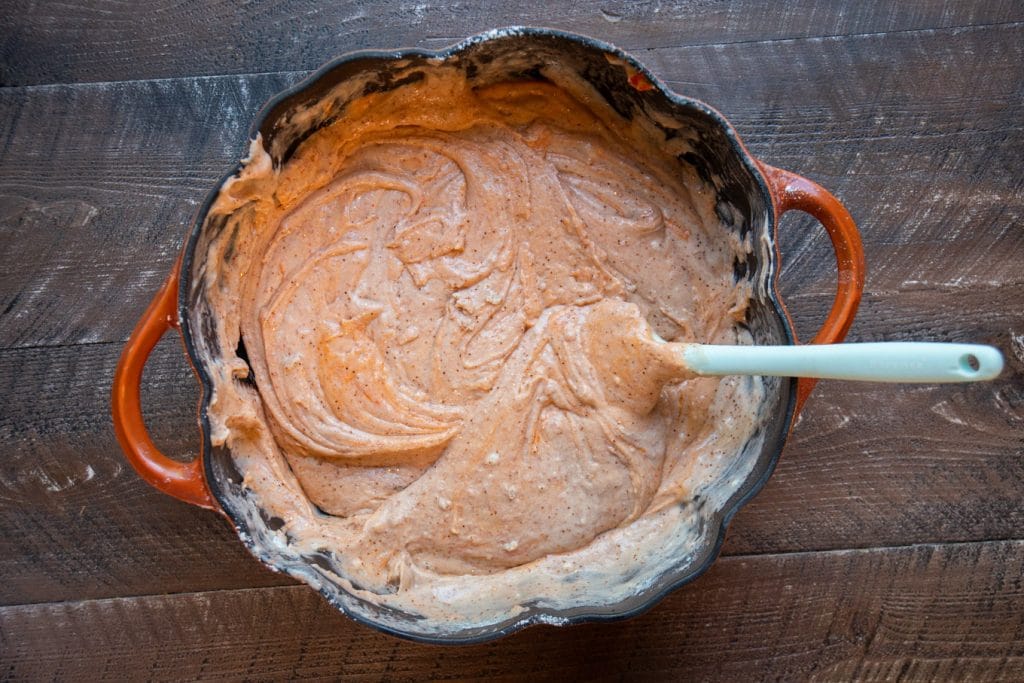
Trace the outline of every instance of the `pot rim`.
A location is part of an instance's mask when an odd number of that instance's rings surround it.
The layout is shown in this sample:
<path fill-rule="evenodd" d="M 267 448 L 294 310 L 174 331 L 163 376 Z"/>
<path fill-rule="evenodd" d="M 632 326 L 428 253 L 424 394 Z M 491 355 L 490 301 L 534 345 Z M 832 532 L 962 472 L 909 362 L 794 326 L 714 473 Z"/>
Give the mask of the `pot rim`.
<path fill-rule="evenodd" d="M 606 42 L 583 35 L 543 27 L 513 26 L 478 33 L 443 49 L 404 48 L 393 50 L 359 50 L 346 53 L 331 60 L 298 82 L 275 95 L 262 106 L 249 129 L 248 140 L 255 139 L 275 109 L 287 100 L 301 94 L 339 67 L 356 60 L 370 58 L 398 60 L 413 57 L 446 60 L 477 44 L 495 39 L 515 36 L 559 38 L 616 56 L 645 78 L 664 97 L 675 106 L 696 110 L 712 119 L 724 132 L 731 148 L 753 179 L 766 207 L 764 233 L 771 237 L 772 243 L 768 256 L 765 297 L 777 314 L 787 345 L 797 344 L 789 313 L 777 290 L 780 256 L 777 244 L 777 220 L 780 213 L 760 163 L 749 151 L 732 125 L 718 110 L 699 100 L 676 93 L 628 53 Z M 774 471 L 793 425 L 798 399 L 797 378 L 778 378 L 788 383 L 783 428 L 775 443 L 765 443 L 751 473 L 758 470 L 759 476 L 746 479 L 740 487 L 706 522 L 717 525 L 710 551 L 703 562 L 688 569 L 675 580 L 648 594 L 636 607 L 618 612 L 583 611 L 566 618 L 548 618 L 541 612 L 473 636 L 425 635 L 393 628 L 353 612 L 333 598 L 327 588 L 315 588 L 330 604 L 355 621 L 396 637 L 428 644 L 477 644 L 501 638 L 533 625 L 556 621 L 560 626 L 592 622 L 612 622 L 631 618 L 647 612 L 673 592 L 704 574 L 718 558 L 728 526 L 737 512 L 761 491 Z M 199 457 L 208 490 L 246 547 L 262 563 L 274 571 L 288 573 L 261 556 L 252 535 L 243 532 L 241 521 L 222 504 L 220 486 L 212 467 L 212 445 L 208 411 L 213 389 L 212 381 L 196 349 L 189 315 L 189 293 L 196 248 L 208 212 L 226 183 L 240 172 L 245 164 L 240 159 L 212 188 L 195 214 L 179 260 L 174 269 L 178 275 L 177 310 L 179 329 L 188 358 L 201 385 L 199 416 L 202 443 Z"/>

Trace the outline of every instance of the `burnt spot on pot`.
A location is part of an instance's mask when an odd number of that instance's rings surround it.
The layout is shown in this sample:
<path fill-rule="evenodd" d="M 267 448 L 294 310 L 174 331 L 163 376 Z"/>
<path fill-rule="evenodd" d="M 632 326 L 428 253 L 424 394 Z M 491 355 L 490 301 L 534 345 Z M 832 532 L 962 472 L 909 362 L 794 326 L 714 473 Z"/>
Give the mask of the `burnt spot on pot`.
<path fill-rule="evenodd" d="M 255 202 L 250 201 L 230 214 L 225 214 L 222 216 L 230 222 L 230 230 L 222 257 L 225 263 L 229 262 L 235 257 L 238 236 L 242 223 L 248 223 L 255 208 Z"/>
<path fill-rule="evenodd" d="M 693 167 L 702 181 L 711 185 L 712 177 L 708 165 L 704 158 L 691 151 L 680 154 L 677 158 Z"/>
<path fill-rule="evenodd" d="M 733 264 L 733 280 L 735 284 L 747 278 L 749 274 L 749 263 L 745 260 L 741 260 L 737 258 Z"/>
<path fill-rule="evenodd" d="M 589 64 L 580 74 L 586 81 L 590 83 L 606 102 L 619 116 L 628 121 L 632 120 L 638 108 L 638 104 L 635 99 L 636 91 L 621 88 L 619 83 L 612 83 L 607 70 L 598 70 Z"/>
<path fill-rule="evenodd" d="M 387 92 L 396 88 L 422 81 L 425 77 L 424 71 L 414 71 L 405 75 L 400 78 L 395 78 L 395 73 L 391 71 L 385 71 L 376 79 L 367 83 L 363 89 L 363 96 L 380 92 Z"/>
<path fill-rule="evenodd" d="M 537 81 L 550 82 L 548 78 L 542 74 L 543 64 L 537 63 L 525 68 L 511 72 L 510 75 L 513 79 L 520 80 L 532 80 Z"/>
<path fill-rule="evenodd" d="M 204 349 L 213 350 L 218 348 L 218 335 L 217 324 L 215 316 L 204 306 L 199 316 L 200 324 L 200 335 Z"/>
<path fill-rule="evenodd" d="M 225 262 L 230 262 L 233 258 L 235 254 L 236 244 L 238 235 L 239 227 L 238 223 L 236 222 L 225 247 L 223 258 Z"/>
<path fill-rule="evenodd" d="M 211 453 L 212 457 L 211 462 L 216 475 L 210 480 L 218 486 L 216 487 L 224 486 L 237 495 L 242 488 L 243 482 L 243 476 L 239 471 L 229 451 L 223 447 L 214 447 Z"/>
<path fill-rule="evenodd" d="M 674 139 L 680 137 L 680 128 L 665 125 L 659 121 L 652 119 L 651 122 L 663 135 L 666 142 Z"/>
<path fill-rule="evenodd" d="M 290 143 L 281 156 L 280 160 L 275 160 L 275 168 L 279 168 L 285 164 L 293 157 L 299 146 L 315 133 L 324 128 L 334 123 L 340 113 L 323 119 L 297 135 Z"/>
<path fill-rule="evenodd" d="M 755 441 L 760 439 L 764 437 L 765 431 L 765 425 L 763 421 L 762 421 L 754 432 L 751 437 L 751 441 Z M 752 381 L 752 377 L 748 376 L 747 379 Z"/>
<path fill-rule="evenodd" d="M 357 97 L 389 91 L 424 80 L 426 76 L 422 70 L 409 71 L 405 69 L 399 70 L 385 68 L 380 70 L 373 79 L 366 82 L 357 96 L 348 96 L 344 99 L 329 99 L 329 104 L 315 103 L 310 106 L 322 108 L 322 116 L 309 125 L 296 131 L 297 127 L 291 119 L 276 125 L 267 139 L 277 146 L 276 140 L 277 136 L 290 134 L 287 145 L 282 154 L 274 159 L 274 168 L 279 168 L 290 160 L 302 144 L 318 131 L 333 124 L 344 112 L 349 102 Z M 315 98 L 309 101 L 315 102 Z"/>
<path fill-rule="evenodd" d="M 263 516 L 264 522 L 269 530 L 273 531 L 277 531 L 284 527 L 285 523 L 284 520 L 277 516 Z"/>
<path fill-rule="evenodd" d="M 724 224 L 736 232 L 741 240 L 745 239 L 753 230 L 749 218 L 751 210 L 750 203 L 744 190 L 734 182 L 727 182 L 716 194 L 716 213 Z M 742 218 L 737 222 L 737 217 Z"/>
<path fill-rule="evenodd" d="M 720 221 L 731 228 L 735 226 L 735 219 L 732 211 L 728 210 L 728 204 L 722 193 L 718 193 L 715 208 L 715 212 Z"/>
<path fill-rule="evenodd" d="M 305 559 L 312 565 L 324 571 L 332 573 L 336 571 L 335 564 L 332 559 L 330 550 L 323 548 L 315 552 L 305 555 Z"/>
<path fill-rule="evenodd" d="M 216 240 L 223 231 L 229 218 L 229 214 L 209 214 L 203 228 L 203 233 L 209 243 Z"/>
<path fill-rule="evenodd" d="M 694 517 L 696 521 L 696 528 L 695 533 L 697 537 L 704 537 L 707 529 L 707 520 L 708 516 L 705 512 L 706 505 L 703 498 L 695 497 L 694 502 L 694 506 L 698 513 Z"/>

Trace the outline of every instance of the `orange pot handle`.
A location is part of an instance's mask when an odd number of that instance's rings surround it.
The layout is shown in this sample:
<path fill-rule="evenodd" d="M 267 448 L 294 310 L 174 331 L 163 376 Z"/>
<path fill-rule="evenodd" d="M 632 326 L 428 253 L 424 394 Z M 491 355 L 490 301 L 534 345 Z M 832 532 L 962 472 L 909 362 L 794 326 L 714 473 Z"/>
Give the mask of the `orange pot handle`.
<path fill-rule="evenodd" d="M 831 309 L 824 323 L 810 344 L 831 344 L 844 340 L 852 324 L 862 296 L 865 276 L 865 264 L 863 248 L 859 232 L 849 212 L 832 194 L 817 184 L 799 175 L 761 163 L 760 167 L 769 185 L 777 221 L 787 211 L 798 210 L 809 214 L 821 222 L 828 234 L 835 252 L 838 272 L 836 295 Z M 817 381 L 812 378 L 799 378 L 797 385 L 796 416 L 801 410 Z"/>
<path fill-rule="evenodd" d="M 116 436 L 128 460 L 143 479 L 158 490 L 181 500 L 207 509 L 218 510 L 205 479 L 201 456 L 189 462 L 178 462 L 163 455 L 152 441 L 145 426 L 141 408 L 140 388 L 144 366 L 152 350 L 166 332 L 179 326 L 177 307 L 179 261 L 140 319 L 122 352 L 114 377 L 112 395 L 112 416 Z"/>

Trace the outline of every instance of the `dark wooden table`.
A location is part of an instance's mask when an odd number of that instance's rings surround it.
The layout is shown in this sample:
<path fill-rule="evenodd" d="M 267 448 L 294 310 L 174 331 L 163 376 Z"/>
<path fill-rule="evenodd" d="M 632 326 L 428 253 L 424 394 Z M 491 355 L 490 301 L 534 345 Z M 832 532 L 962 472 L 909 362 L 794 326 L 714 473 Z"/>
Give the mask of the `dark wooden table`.
<path fill-rule="evenodd" d="M 0 678 L 67 679 L 301 678 L 597 678 L 893 680 L 1024 680 L 1024 8 L 1019 0 L 884 2 L 819 0 L 651 3 L 497 2 L 484 9 L 465 2 L 265 2 L 238 9 L 233 3 L 5 0 L 0 12 L 0 358 Z M 333 56 L 356 48 L 441 47 L 485 28 L 516 23 L 553 26 L 602 38 L 631 51 L 678 91 L 706 100 L 729 116 L 756 156 L 822 182 L 846 203 L 862 228 L 869 267 L 865 297 L 850 339 L 992 342 L 1004 351 L 1009 368 L 997 382 L 968 386 L 820 384 L 796 428 L 772 482 L 735 520 L 718 563 L 703 577 L 633 621 L 561 629 L 538 627 L 494 643 L 457 649 L 422 646 L 381 635 L 338 614 L 308 588 L 262 568 L 220 518 L 152 491 L 128 468 L 113 437 L 108 409 L 111 376 L 123 342 L 176 257 L 194 210 L 214 183 L 245 150 L 246 132 L 262 102 Z M 782 290 L 805 337 L 823 320 L 834 290 L 833 256 L 821 229 L 811 220 L 789 216 L 782 224 Z M 190 458 L 197 452 L 194 381 L 175 339 L 167 338 L 147 368 L 144 399 L 154 437 L 167 452 Z"/>

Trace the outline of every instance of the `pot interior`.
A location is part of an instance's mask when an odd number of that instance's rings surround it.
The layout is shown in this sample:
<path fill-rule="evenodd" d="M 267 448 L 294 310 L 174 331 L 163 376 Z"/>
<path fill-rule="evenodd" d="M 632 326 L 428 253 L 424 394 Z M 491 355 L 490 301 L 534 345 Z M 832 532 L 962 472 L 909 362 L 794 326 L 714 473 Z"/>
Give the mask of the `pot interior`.
<path fill-rule="evenodd" d="M 442 63 L 456 66 L 472 84 L 481 86 L 511 80 L 547 81 L 567 88 L 584 84 L 626 120 L 640 119 L 664 139 L 664 148 L 714 188 L 717 213 L 724 227 L 741 240 L 751 238 L 753 251 L 733 264 L 734 278 L 750 280 L 753 293 L 745 322 L 756 344 L 792 344 L 792 334 L 774 294 L 775 269 L 774 222 L 767 188 L 729 125 L 717 113 L 701 103 L 662 91 L 639 64 L 615 49 L 592 40 L 545 30 L 515 29 L 484 34 L 443 52 L 362 53 L 338 60 L 266 106 L 256 127 L 275 166 L 284 165 L 307 137 L 336 120 L 352 101 L 368 93 L 397 89 L 423 79 L 424 72 Z M 557 611 L 529 604 L 525 612 L 505 621 L 441 635 L 422 628 L 414 616 L 383 608 L 359 598 L 333 571 L 329 555 L 300 555 L 272 540 L 283 520 L 268 517 L 248 500 L 228 448 L 211 448 L 206 412 L 211 395 L 209 364 L 217 363 L 221 331 L 204 295 L 204 257 L 210 240 L 233 227 L 233 216 L 206 217 L 216 192 L 209 199 L 189 239 L 182 268 L 181 317 L 187 347 L 204 383 L 203 419 L 207 478 L 215 496 L 236 525 L 240 536 L 253 553 L 270 566 L 308 582 L 346 613 L 375 627 L 404 637 L 437 642 L 472 642 L 493 638 L 532 623 L 570 623 L 585 620 L 622 618 L 647 609 L 669 591 L 703 573 L 718 553 L 726 524 L 738 507 L 761 488 L 774 467 L 790 424 L 795 396 L 795 380 L 765 377 L 760 426 L 739 457 L 754 459 L 754 466 L 727 499 L 708 502 L 698 549 L 636 594 L 616 604 Z M 237 355 L 246 357 L 241 344 Z"/>

